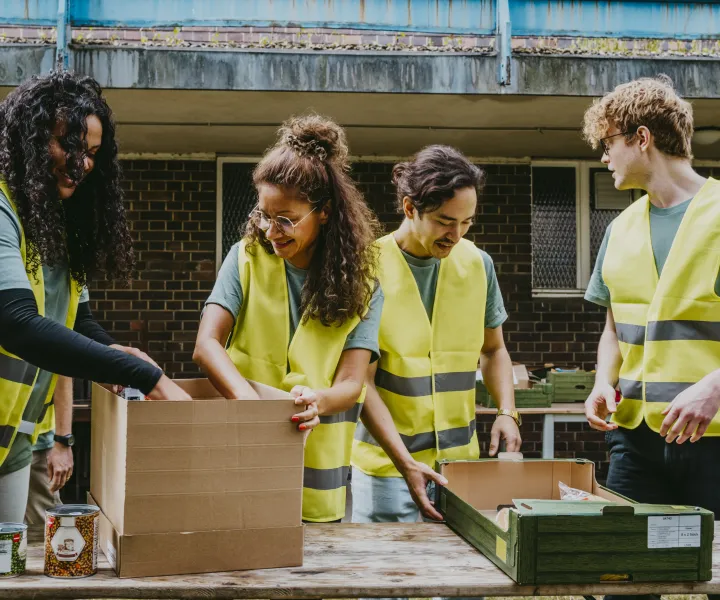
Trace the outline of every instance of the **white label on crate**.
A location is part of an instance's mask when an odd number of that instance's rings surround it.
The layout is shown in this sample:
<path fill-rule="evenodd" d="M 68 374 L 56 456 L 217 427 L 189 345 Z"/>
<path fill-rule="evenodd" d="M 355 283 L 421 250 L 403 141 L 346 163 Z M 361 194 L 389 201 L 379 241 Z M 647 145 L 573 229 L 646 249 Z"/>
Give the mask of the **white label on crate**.
<path fill-rule="evenodd" d="M 688 515 L 679 517 L 679 547 L 686 548 L 701 547 L 701 515 Z"/>
<path fill-rule="evenodd" d="M 701 547 L 701 515 L 686 515 L 679 516 L 648 517 L 648 548 L 654 549 L 671 548 L 686 548 Z"/>
<path fill-rule="evenodd" d="M 664 516 L 652 517 L 648 517 L 648 548 L 654 549 L 671 548 L 676 548 L 679 544 L 679 516 Z"/>
<path fill-rule="evenodd" d="M 12 540 L 2 540 L 0 543 L 0 573 L 4 574 L 6 573 L 10 573 L 11 569 L 12 547 Z"/>

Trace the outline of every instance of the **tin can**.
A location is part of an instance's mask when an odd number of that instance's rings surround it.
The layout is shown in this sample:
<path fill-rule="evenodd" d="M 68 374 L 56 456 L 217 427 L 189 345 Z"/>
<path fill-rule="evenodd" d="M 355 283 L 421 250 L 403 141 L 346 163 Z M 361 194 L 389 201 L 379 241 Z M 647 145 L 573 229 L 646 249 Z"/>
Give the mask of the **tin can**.
<path fill-rule="evenodd" d="M 27 526 L 21 523 L 0 523 L 0 578 L 20 576 L 25 573 L 27 552 Z"/>
<path fill-rule="evenodd" d="M 99 507 L 91 505 L 60 505 L 46 511 L 45 540 L 45 575 L 60 578 L 75 578 L 91 576 L 97 572 L 98 541 Z"/>

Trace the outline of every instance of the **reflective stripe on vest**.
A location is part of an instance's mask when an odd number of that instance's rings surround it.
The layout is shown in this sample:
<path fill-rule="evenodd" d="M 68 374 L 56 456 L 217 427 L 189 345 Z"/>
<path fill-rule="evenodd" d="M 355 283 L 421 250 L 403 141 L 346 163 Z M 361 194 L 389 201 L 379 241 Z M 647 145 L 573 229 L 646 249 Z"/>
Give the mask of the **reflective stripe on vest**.
<path fill-rule="evenodd" d="M 611 303 L 622 359 L 619 386 L 623 398 L 612 420 L 621 426 L 635 429 L 644 419 L 652 430 L 659 431 L 664 417 L 661 412 L 674 398 L 720 366 L 720 300 L 714 290 L 720 264 L 720 182 L 710 178 L 691 202 L 678 230 L 660 277 L 657 273 L 651 243 L 649 214 L 650 204 L 647 195 L 636 201 L 613 222 L 603 265 L 603 278 L 610 291 Z M 705 435 L 720 436 L 720 418 L 716 415 Z"/>
<path fill-rule="evenodd" d="M 227 349 L 228 354 L 239 371 L 246 378 L 289 391 L 296 385 L 306 385 L 315 389 L 330 388 L 348 335 L 361 320 L 357 316 L 340 326 L 327 327 L 312 319 L 300 323 L 291 341 L 289 339 L 289 303 L 284 260 L 269 254 L 259 245 L 247 246 L 244 240 L 239 246 L 239 275 L 243 293 L 243 304 Z M 364 392 L 352 408 L 343 413 L 321 417 L 320 423 L 307 439 L 304 457 L 303 520 L 325 522 L 341 519 L 345 514 L 346 492 L 353 436 L 364 399 Z"/>
<path fill-rule="evenodd" d="M 438 459 L 473 459 L 479 456 L 475 417 L 475 379 L 478 360 L 483 346 L 487 280 L 482 256 L 471 242 L 463 240 L 441 261 L 431 324 L 424 306 L 414 277 L 392 234 L 379 239 L 380 256 L 379 277 L 385 298 L 380 328 L 380 359 L 375 379 L 376 388 L 389 410 L 402 440 L 415 459 L 433 467 Z M 353 466 L 370 475 L 400 477 L 398 470 L 361 423 L 356 432 L 353 450 Z"/>
<path fill-rule="evenodd" d="M 22 427 L 22 433 L 28 433 L 29 425 L 21 419 L 36 381 L 39 370 L 6 350 L 0 346 L 0 465 L 5 461 L 15 437 Z M 21 238 L 20 251 L 28 273 L 28 279 L 37 304 L 38 312 L 42 317 L 45 313 L 45 299 L 43 271 L 41 265 L 34 274 L 30 273 L 30 265 L 24 233 L 21 225 Z M 46 419 L 44 423 L 35 424 L 30 433 L 33 444 L 44 427 L 51 425 L 50 429 L 54 428 L 54 411 L 46 408 L 51 402 L 57 376 L 53 375 L 45 401 L 45 406 L 40 416 Z M 70 329 L 74 326 L 80 295 L 77 283 L 70 281 L 70 299 L 66 324 Z M 4 181 L 0 180 L 0 190 L 7 199 L 16 215 L 17 211 L 9 189 Z"/>

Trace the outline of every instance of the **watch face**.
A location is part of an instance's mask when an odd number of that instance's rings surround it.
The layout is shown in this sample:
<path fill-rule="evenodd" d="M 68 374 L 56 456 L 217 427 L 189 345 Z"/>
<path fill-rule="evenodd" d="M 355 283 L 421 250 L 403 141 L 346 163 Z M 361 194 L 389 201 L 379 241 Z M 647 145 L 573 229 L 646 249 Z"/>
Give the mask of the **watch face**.
<path fill-rule="evenodd" d="M 54 440 L 68 447 L 72 447 L 75 443 L 74 434 L 70 434 L 66 436 L 55 435 Z"/>

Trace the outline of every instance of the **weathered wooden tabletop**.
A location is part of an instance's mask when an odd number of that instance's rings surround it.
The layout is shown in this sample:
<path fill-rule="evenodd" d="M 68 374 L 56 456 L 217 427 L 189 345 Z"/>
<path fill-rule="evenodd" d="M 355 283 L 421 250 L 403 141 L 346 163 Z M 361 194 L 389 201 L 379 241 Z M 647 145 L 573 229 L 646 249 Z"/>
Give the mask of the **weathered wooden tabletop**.
<path fill-rule="evenodd" d="M 102 554 L 98 574 L 87 579 L 67 580 L 54 579 L 43 576 L 42 544 L 31 543 L 28 555 L 28 573 L 24 576 L 0 581 L 0 598 L 24 599 L 145 598 L 171 599 L 208 598 L 299 599 L 314 598 L 478 596 L 628 594 L 691 594 L 720 593 L 720 552 L 717 523 L 714 550 L 714 577 L 711 582 L 695 583 L 649 584 L 606 583 L 575 585 L 518 586 L 483 556 L 443 524 L 420 523 L 416 524 L 371 524 L 309 525 L 306 529 L 305 562 L 303 567 L 207 574 L 131 579 L 117 579 Z"/>

